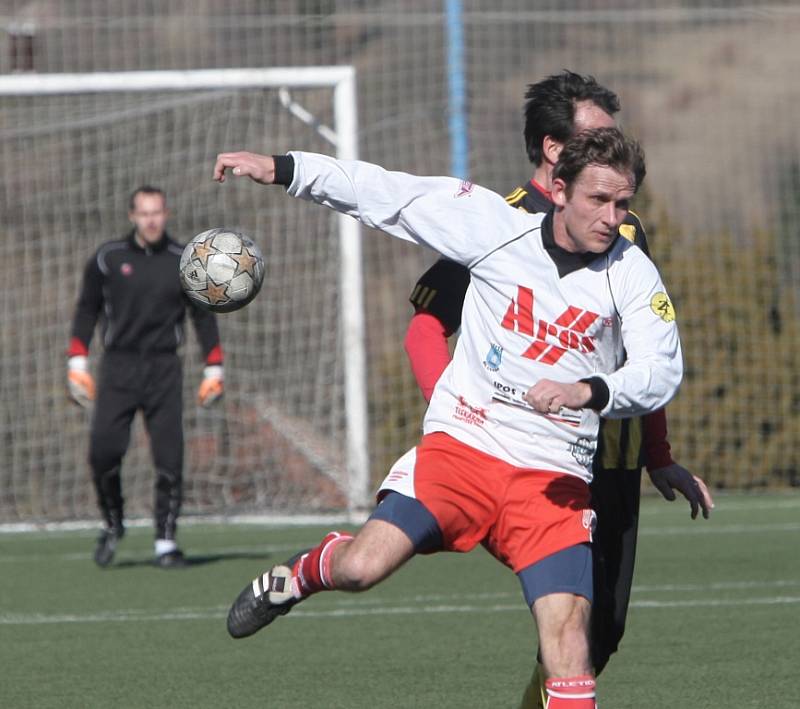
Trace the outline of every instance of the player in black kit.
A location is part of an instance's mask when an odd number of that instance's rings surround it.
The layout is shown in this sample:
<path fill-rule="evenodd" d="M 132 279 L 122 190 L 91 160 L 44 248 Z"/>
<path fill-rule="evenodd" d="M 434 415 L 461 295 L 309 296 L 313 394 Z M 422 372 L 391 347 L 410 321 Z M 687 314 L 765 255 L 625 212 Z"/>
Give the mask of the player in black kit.
<path fill-rule="evenodd" d="M 150 440 L 155 470 L 155 561 L 162 569 L 185 565 L 185 560 L 175 541 L 177 519 L 182 501 L 183 442 L 182 417 L 182 363 L 176 351 L 183 341 L 183 325 L 187 309 L 191 314 L 206 363 L 197 399 L 202 406 L 209 406 L 223 394 L 223 358 L 215 316 L 188 303 L 179 281 L 179 261 L 183 248 L 164 231 L 168 215 L 165 194 L 160 189 L 142 186 L 130 197 L 129 218 L 135 227 L 125 238 L 104 243 L 87 263 L 73 322 L 68 364 L 68 385 L 71 398 L 86 408 L 94 401 L 90 439 L 89 460 L 100 509 L 105 523 L 93 555 L 98 566 L 110 565 L 118 542 L 124 533 L 123 500 L 121 486 L 121 461 L 129 445 L 131 424 L 138 409 L 142 411 Z M 88 369 L 88 350 L 99 318 L 104 346 L 96 395 L 94 381 Z"/>

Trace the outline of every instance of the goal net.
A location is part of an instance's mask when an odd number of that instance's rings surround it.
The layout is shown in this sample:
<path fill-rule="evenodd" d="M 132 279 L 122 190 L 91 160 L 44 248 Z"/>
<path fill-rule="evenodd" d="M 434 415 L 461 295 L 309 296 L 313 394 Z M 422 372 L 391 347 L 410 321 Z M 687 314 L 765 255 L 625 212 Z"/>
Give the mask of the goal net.
<path fill-rule="evenodd" d="M 211 172 L 216 152 L 246 148 L 271 153 L 299 147 L 355 158 L 354 71 L 349 67 L 20 76 L 0 78 L 0 149 L 2 153 L 0 268 L 3 284 L 0 377 L 4 439 L 0 455 L 0 521 L 94 518 L 96 506 L 86 461 L 90 415 L 67 402 L 65 385 L 66 345 L 84 264 L 103 241 L 122 237 L 131 228 L 126 219 L 128 195 L 141 183 L 165 188 L 172 217 L 167 230 L 181 242 L 214 225 L 235 228 L 255 237 L 266 256 L 266 274 L 262 294 L 244 310 L 218 317 L 226 367 L 226 396 L 219 407 L 204 411 L 194 403 L 203 363 L 192 332 L 185 353 L 185 509 L 190 512 L 295 514 L 352 511 L 366 504 L 368 486 L 359 234 L 356 222 L 244 182 L 212 183 Z M 151 513 L 153 470 L 144 427 L 137 418 L 122 474 L 126 508 L 132 516 Z M 90 350 L 95 374 L 102 345 L 96 336 Z"/>

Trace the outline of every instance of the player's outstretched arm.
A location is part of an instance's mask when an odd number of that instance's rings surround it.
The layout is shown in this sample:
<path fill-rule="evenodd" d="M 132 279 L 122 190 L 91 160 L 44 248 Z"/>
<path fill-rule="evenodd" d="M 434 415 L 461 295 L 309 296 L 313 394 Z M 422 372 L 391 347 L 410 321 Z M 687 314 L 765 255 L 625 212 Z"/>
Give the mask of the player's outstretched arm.
<path fill-rule="evenodd" d="M 291 196 L 319 204 L 356 218 L 365 225 L 385 232 L 395 237 L 432 248 L 450 260 L 468 266 L 501 243 L 537 226 L 515 210 L 509 210 L 505 200 L 498 194 L 452 177 L 419 176 L 387 170 L 377 165 L 358 160 L 340 160 L 320 154 L 293 151 L 285 156 L 271 157 L 248 152 L 223 153 L 218 156 L 214 169 L 214 179 L 222 183 L 229 174 L 249 178 L 261 184 L 282 184 Z"/>
<path fill-rule="evenodd" d="M 275 161 L 273 157 L 245 151 L 222 153 L 217 156 L 213 176 L 214 180 L 221 183 L 225 181 L 228 169 L 235 177 L 247 177 L 260 184 L 269 185 L 275 183 Z"/>

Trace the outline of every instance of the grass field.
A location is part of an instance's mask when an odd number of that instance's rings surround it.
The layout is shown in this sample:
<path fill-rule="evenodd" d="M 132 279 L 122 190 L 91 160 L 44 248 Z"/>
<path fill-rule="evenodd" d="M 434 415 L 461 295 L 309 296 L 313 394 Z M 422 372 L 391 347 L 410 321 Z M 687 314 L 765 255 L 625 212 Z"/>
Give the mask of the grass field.
<path fill-rule="evenodd" d="M 364 595 L 323 594 L 308 601 L 272 627 L 247 640 L 233 641 L 227 636 L 224 619 L 229 604 L 244 584 L 264 567 L 321 538 L 324 528 L 186 525 L 180 538 L 193 564 L 183 571 L 162 571 L 150 566 L 151 538 L 149 529 L 131 529 L 118 554 L 118 564 L 107 570 L 96 569 L 90 559 L 94 532 L 19 533 L 0 535 L 0 706 L 6 709 L 29 707 L 321 707 L 327 709 L 389 707 L 515 707 L 527 680 L 535 653 L 534 629 L 514 576 L 481 551 L 416 559 L 387 582 Z M 714 707 L 794 709 L 800 705 L 797 671 L 800 654 L 800 495 L 722 497 L 710 521 L 690 522 L 686 506 L 649 498 L 644 501 L 636 582 L 626 639 L 598 684 L 602 709 L 652 709 Z"/>

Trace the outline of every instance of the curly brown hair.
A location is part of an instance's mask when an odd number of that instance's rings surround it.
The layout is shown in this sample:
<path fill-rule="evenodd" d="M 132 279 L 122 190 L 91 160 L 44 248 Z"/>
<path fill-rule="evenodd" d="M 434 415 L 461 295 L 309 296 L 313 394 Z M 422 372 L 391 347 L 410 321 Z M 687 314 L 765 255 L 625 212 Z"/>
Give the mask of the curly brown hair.
<path fill-rule="evenodd" d="M 553 171 L 552 179 L 560 179 L 566 184 L 568 193 L 571 192 L 571 187 L 583 169 L 590 165 L 607 166 L 621 173 L 631 173 L 635 181 L 635 189 L 638 190 L 646 174 L 645 156 L 643 150 L 637 141 L 624 135 L 618 128 L 599 128 L 583 131 L 569 139 L 563 147 Z"/>

